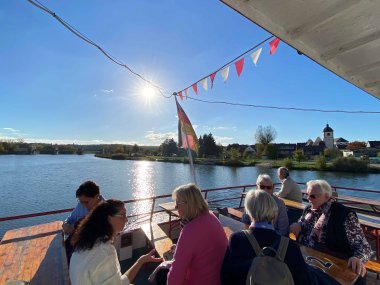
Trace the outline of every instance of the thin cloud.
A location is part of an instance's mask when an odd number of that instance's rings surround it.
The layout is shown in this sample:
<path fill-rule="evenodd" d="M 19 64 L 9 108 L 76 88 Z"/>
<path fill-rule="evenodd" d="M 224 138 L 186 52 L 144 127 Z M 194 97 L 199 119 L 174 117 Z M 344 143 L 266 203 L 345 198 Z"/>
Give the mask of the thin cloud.
<path fill-rule="evenodd" d="M 145 138 L 149 140 L 153 143 L 156 144 L 160 144 L 166 139 L 170 139 L 172 138 L 176 140 L 177 135 L 175 132 L 157 133 L 152 131 L 148 131 L 147 135 L 145 135 Z"/>
<path fill-rule="evenodd" d="M 229 137 L 214 136 L 214 138 L 217 144 L 223 144 L 221 145 L 227 144 L 233 140 L 233 138 Z"/>
<path fill-rule="evenodd" d="M 102 89 L 101 92 L 104 93 L 112 93 L 115 91 L 112 89 L 108 89 L 110 90 L 104 89 Z"/>
<path fill-rule="evenodd" d="M 3 128 L 3 130 L 11 132 L 19 132 L 19 130 L 12 128 Z"/>
<path fill-rule="evenodd" d="M 236 130 L 236 126 L 229 127 L 223 126 L 218 126 L 220 127 L 215 127 L 211 130 Z"/>

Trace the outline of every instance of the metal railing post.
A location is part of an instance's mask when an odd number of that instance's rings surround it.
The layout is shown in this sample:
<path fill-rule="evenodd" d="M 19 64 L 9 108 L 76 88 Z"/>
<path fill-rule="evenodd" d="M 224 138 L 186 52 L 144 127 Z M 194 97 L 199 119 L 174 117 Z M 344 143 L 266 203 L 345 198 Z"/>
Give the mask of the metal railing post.
<path fill-rule="evenodd" d="M 153 215 L 155 206 L 155 202 L 156 198 L 155 197 L 151 200 L 153 200 L 152 203 L 151 211 L 150 216 L 150 223 L 152 223 Z"/>

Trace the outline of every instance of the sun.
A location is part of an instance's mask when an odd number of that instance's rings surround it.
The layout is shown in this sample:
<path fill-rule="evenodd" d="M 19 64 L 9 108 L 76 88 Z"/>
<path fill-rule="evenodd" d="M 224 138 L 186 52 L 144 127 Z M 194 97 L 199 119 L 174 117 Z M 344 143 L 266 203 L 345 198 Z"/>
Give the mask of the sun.
<path fill-rule="evenodd" d="M 155 96 L 156 92 L 155 89 L 150 86 L 146 86 L 141 90 L 143 91 L 141 91 L 144 96 L 147 100 L 153 100 L 151 99 Z"/>

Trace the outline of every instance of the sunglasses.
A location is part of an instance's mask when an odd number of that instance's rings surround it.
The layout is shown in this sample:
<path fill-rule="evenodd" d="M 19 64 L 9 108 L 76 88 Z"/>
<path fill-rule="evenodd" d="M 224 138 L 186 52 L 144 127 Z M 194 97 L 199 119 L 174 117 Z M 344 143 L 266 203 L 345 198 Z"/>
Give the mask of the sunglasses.
<path fill-rule="evenodd" d="M 306 197 L 309 199 L 315 199 L 319 197 L 319 195 L 311 194 Z"/>
<path fill-rule="evenodd" d="M 259 189 L 264 190 L 265 189 L 270 190 L 274 187 L 273 186 L 259 185 Z"/>

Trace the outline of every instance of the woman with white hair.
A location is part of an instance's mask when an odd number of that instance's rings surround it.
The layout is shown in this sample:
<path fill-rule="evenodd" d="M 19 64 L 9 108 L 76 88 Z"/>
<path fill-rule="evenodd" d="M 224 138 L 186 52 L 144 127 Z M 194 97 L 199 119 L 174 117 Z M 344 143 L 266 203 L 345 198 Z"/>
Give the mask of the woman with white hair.
<path fill-rule="evenodd" d="M 324 180 L 312 180 L 307 183 L 307 193 L 310 204 L 306 208 L 303 213 L 298 222 L 291 225 L 289 230 L 297 236 L 297 241 L 306 246 L 338 256 L 342 258 L 348 259 L 348 265 L 351 269 L 362 277 L 367 273 L 364 264 L 368 261 L 372 254 L 371 248 L 364 235 L 355 212 L 336 202 L 332 198 L 332 190 L 330 185 Z M 365 282 L 364 278 L 359 278 L 357 285 L 361 282 Z"/>
<path fill-rule="evenodd" d="M 273 197 L 265 191 L 261 190 L 252 190 L 247 193 L 245 200 L 245 210 L 248 214 L 252 222 L 249 228 L 249 234 L 253 235 L 261 248 L 268 247 L 272 247 L 277 251 L 280 243 L 281 237 L 275 230 L 273 223 L 278 213 L 278 207 Z M 242 285 L 246 284 L 247 275 L 253 260 L 256 255 L 245 233 L 242 231 L 236 232 L 231 235 L 228 248 L 224 260 L 221 275 L 223 285 L 231 284 L 238 285 Z M 298 245 L 290 239 L 285 256 L 284 261 L 287 265 L 293 278 L 295 284 L 314 284 L 314 280 L 310 277 L 308 269 Z"/>

